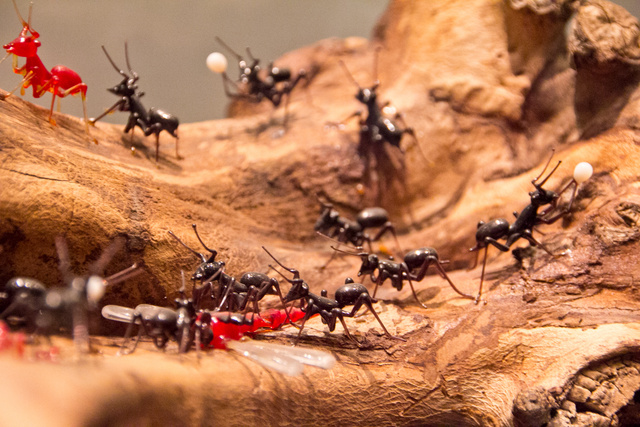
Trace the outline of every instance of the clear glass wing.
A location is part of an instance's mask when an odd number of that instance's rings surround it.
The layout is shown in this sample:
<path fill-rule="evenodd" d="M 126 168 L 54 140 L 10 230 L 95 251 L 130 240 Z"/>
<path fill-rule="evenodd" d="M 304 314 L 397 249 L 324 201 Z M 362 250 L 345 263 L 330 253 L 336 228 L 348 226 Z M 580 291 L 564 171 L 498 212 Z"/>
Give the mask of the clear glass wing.
<path fill-rule="evenodd" d="M 126 307 L 115 305 L 107 305 L 103 307 L 101 312 L 103 317 L 107 319 L 126 323 L 130 323 L 132 321 L 134 313 L 134 309 Z"/>
<path fill-rule="evenodd" d="M 269 350 L 266 350 L 257 346 L 253 345 L 253 341 L 235 341 L 231 340 L 226 343 L 228 349 L 236 351 L 244 356 L 249 358 L 265 367 L 285 375 L 296 376 L 302 373 L 304 365 L 296 360 L 285 355 L 275 353 Z"/>

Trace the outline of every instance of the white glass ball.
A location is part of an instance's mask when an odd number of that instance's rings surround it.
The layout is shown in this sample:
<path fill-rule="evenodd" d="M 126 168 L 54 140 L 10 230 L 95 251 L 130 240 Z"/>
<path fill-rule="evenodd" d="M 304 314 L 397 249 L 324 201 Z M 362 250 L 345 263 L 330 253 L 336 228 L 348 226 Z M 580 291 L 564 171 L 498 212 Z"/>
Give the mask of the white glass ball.
<path fill-rule="evenodd" d="M 213 72 L 217 73 L 221 73 L 225 72 L 227 68 L 228 62 L 226 58 L 222 53 L 218 52 L 214 52 L 209 54 L 206 60 L 207 67 Z"/>
<path fill-rule="evenodd" d="M 592 176 L 593 172 L 593 167 L 587 162 L 582 162 L 577 164 L 574 170 L 574 180 L 579 184 L 588 180 Z"/>

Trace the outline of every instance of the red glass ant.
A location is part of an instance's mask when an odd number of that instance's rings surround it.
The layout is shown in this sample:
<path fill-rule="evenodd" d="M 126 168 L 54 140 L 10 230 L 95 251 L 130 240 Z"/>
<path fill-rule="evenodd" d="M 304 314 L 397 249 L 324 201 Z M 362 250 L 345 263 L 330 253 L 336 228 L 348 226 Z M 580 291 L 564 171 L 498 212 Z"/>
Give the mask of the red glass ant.
<path fill-rule="evenodd" d="M 9 55 L 13 54 L 13 72 L 24 76 L 19 85 L 7 94 L 0 95 L 0 99 L 4 99 L 11 95 L 20 87 L 22 96 L 26 88 L 32 87 L 34 98 L 39 98 L 49 91 L 53 94 L 48 121 L 53 125 L 57 125 L 53 117 L 53 109 L 56 97 L 64 98 L 68 95 L 81 95 L 86 133 L 90 137 L 86 108 L 86 96 L 87 86 L 76 72 L 60 64 L 48 71 L 37 54 L 38 49 L 42 43 L 38 40 L 39 34 L 31 26 L 31 15 L 32 5 L 30 5 L 28 20 L 24 20 L 19 11 L 16 2 L 12 0 L 17 14 L 23 26 L 19 36 L 11 42 L 3 46 L 7 53 L 0 63 L 4 61 Z M 18 64 L 18 57 L 22 57 L 27 60 L 21 68 Z M 93 140 L 97 145 L 97 140 Z"/>

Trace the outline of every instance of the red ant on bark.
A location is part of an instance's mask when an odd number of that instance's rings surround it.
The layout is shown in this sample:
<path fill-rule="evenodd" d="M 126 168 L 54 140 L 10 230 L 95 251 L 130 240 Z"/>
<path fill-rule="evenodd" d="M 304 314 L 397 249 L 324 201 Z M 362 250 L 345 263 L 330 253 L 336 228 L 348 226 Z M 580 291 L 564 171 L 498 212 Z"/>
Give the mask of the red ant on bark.
<path fill-rule="evenodd" d="M 86 98 L 87 86 L 76 72 L 62 65 L 58 65 L 48 71 L 37 54 L 38 49 L 42 43 L 38 40 L 39 33 L 35 31 L 31 25 L 32 4 L 29 8 L 28 21 L 23 20 L 16 3 L 12 0 L 16 12 L 23 27 L 18 37 L 11 42 L 3 46 L 7 53 L 0 63 L 4 61 L 9 55 L 13 55 L 13 72 L 24 76 L 20 84 L 7 94 L 0 95 L 0 99 L 4 99 L 11 95 L 20 87 L 22 95 L 25 89 L 31 86 L 34 98 L 39 98 L 49 91 L 53 94 L 48 120 L 54 127 L 56 123 L 53 117 L 53 109 L 56 97 L 63 98 L 69 95 L 81 95 L 86 134 L 91 138 L 88 123 L 86 105 Z M 19 57 L 27 59 L 24 65 L 20 67 L 17 62 Z M 96 144 L 98 140 L 92 139 Z"/>

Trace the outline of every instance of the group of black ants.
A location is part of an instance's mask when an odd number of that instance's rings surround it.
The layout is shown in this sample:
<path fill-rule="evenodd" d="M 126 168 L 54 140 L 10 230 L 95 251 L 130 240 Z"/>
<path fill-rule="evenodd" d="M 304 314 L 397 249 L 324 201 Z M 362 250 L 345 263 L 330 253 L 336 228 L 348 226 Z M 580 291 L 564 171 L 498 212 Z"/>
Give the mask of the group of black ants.
<path fill-rule="evenodd" d="M 383 259 L 373 251 L 372 244 L 388 232 L 393 233 L 398 251 L 402 255 L 395 230 L 386 211 L 379 207 L 364 208 L 353 220 L 340 214 L 331 204 L 322 202 L 320 215 L 315 225 L 315 232 L 335 241 L 333 256 L 340 253 L 361 257 L 358 277 L 368 277 L 376 285 L 371 295 L 364 285 L 350 278 L 330 297 L 325 290 L 315 295 L 296 269 L 284 265 L 267 249 L 263 248 L 279 267 L 290 274 L 291 278 L 272 265 L 268 265 L 292 286 L 284 296 L 278 280 L 261 272 L 247 272 L 237 279 L 225 273 L 225 263 L 216 259 L 218 253 L 203 242 L 194 223 L 193 228 L 199 242 L 209 254 L 199 253 L 170 232 L 175 240 L 198 258 L 200 263 L 191 277 L 194 285 L 191 299 L 186 297 L 184 276 L 179 298 L 175 299 L 175 310 L 142 304 L 133 309 L 115 306 L 106 312 L 105 317 L 129 323 L 123 345 L 124 352 L 132 352 L 143 333 L 150 337 L 158 348 L 164 348 L 169 341 L 178 341 L 180 352 L 185 352 L 194 345 L 198 348 L 213 341 L 216 332 L 211 326 L 213 317 L 226 326 L 233 326 L 245 331 L 262 316 L 258 303 L 267 295 L 277 295 L 282 303 L 285 322 L 298 328 L 297 343 L 308 319 L 318 314 L 332 333 L 340 320 L 348 339 L 361 346 L 349 331 L 344 318 L 354 317 L 363 306 L 374 315 L 388 338 L 404 340 L 389 333 L 373 307 L 377 289 L 388 280 L 399 291 L 407 282 L 417 303 L 426 308 L 417 295 L 412 283 L 422 281 L 432 265 L 457 294 L 476 303 L 481 302 L 488 246 L 492 246 L 506 253 L 521 238 L 553 255 L 554 254 L 531 234 L 536 226 L 555 222 L 571 211 L 580 180 L 572 179 L 557 192 L 542 187 L 560 165 L 560 161 L 544 176 L 551 163 L 553 153 L 541 173 L 531 181 L 535 190 L 529 193 L 530 201 L 511 224 L 503 218 L 477 224 L 476 245 L 469 250 L 476 253 L 474 268 L 481 248 L 485 250 L 479 289 L 475 296 L 459 290 L 448 276 L 435 248 L 425 247 L 405 252 L 401 261 L 391 258 Z M 20 277 L 11 279 L 0 294 L 0 318 L 13 329 L 23 329 L 45 337 L 63 330 L 71 330 L 77 349 L 83 353 L 89 350 L 88 312 L 96 308 L 107 287 L 123 281 L 140 272 L 141 268 L 137 264 L 104 279 L 102 274 L 108 263 L 123 244 L 123 239 L 115 239 L 89 267 L 87 275 L 71 274 L 69 254 L 65 238 L 59 236 L 55 242 L 65 288 L 47 288 L 35 279 Z M 72 70 L 59 66 L 48 72 L 37 56 L 38 35 L 27 21 L 21 17 L 16 7 L 23 29 L 19 37 L 3 47 L 14 56 L 14 71 L 25 76 L 19 87 L 33 86 L 35 98 L 51 90 L 54 98 L 81 92 L 84 101 L 86 87 Z M 257 102 L 267 99 L 277 108 L 286 97 L 285 108 L 291 92 L 307 74 L 301 70 L 295 78 L 288 69 L 270 66 L 265 74 L 247 48 L 250 63 L 218 39 L 221 44 L 237 58 L 240 74 L 235 82 L 222 70 L 225 92 L 232 97 Z M 119 97 L 118 101 L 93 122 L 114 111 L 129 112 L 129 118 L 124 133 L 138 127 L 147 135 L 156 135 L 156 161 L 158 157 L 159 135 L 164 129 L 176 138 L 176 153 L 178 157 L 177 131 L 178 121 L 176 117 L 157 109 L 146 110 L 141 101 L 143 94 L 137 88 L 138 74 L 131 69 L 126 43 L 125 56 L 129 74 L 118 67 L 103 47 L 107 59 L 123 78 L 119 84 L 108 90 Z M 358 88 L 356 99 L 366 106 L 366 113 L 358 112 L 349 117 L 360 117 L 360 150 L 387 145 L 398 147 L 404 134 L 413 135 L 413 129 L 399 124 L 400 116 L 388 117 L 377 97 L 378 81 L 368 88 L 361 88 L 341 61 L 347 73 Z M 138 325 L 138 335 L 132 347 L 128 345 L 134 325 Z M 17 67 L 17 57 L 25 57 L 27 62 L 23 67 Z M 568 202 L 559 203 L 568 190 L 570 194 Z M 206 298 L 213 310 L 202 310 Z M 351 246 L 349 250 L 341 249 L 340 245 Z M 227 313 L 223 318 L 215 313 Z"/>
<path fill-rule="evenodd" d="M 267 295 L 277 295 L 283 306 L 282 314 L 286 319 L 276 325 L 291 324 L 298 328 L 297 343 L 308 319 L 318 314 L 332 333 L 335 329 L 336 321 L 340 321 L 347 337 L 357 345 L 362 345 L 350 333 L 345 321 L 345 317 L 354 317 L 363 306 L 374 315 L 387 337 L 400 340 L 387 330 L 374 308 L 376 290 L 388 280 L 399 292 L 407 282 L 418 304 L 427 308 L 418 298 L 412 283 L 424 280 L 430 266 L 434 266 L 436 270 L 460 296 L 478 303 L 482 302 L 482 289 L 489 245 L 506 253 L 520 237 L 554 256 L 552 252 L 531 234 L 536 226 L 555 222 L 571 211 L 580 179 L 573 178 L 557 192 L 542 187 L 560 165 L 560 160 L 543 179 L 551 160 L 551 156 L 543 171 L 531 181 L 535 189 L 529 193 L 530 203 L 520 213 L 514 212 L 516 220 L 511 224 L 504 218 L 478 223 L 475 246 L 469 250 L 476 253 L 474 268 L 477 264 L 479 250 L 485 249 L 479 289 L 476 295 L 466 294 L 457 288 L 442 267 L 443 262 L 434 248 L 426 247 L 406 252 L 402 260 L 384 259 L 374 253 L 371 245 L 387 232 L 392 233 L 400 251 L 395 230 L 386 211 L 379 207 L 364 208 L 353 220 L 342 216 L 331 204 L 322 202 L 320 215 L 314 226 L 316 232 L 335 242 L 334 253 L 342 253 L 361 257 L 358 277 L 369 277 L 375 286 L 372 296 L 363 284 L 348 278 L 331 298 L 325 289 L 318 294 L 312 292 L 298 270 L 284 265 L 267 248 L 261 247 L 280 268 L 293 276 L 289 277 L 272 265 L 268 266 L 292 286 L 284 296 L 278 280 L 261 272 L 247 272 L 237 279 L 226 273 L 225 262 L 216 259 L 219 252 L 208 247 L 199 235 L 196 225 L 191 225 L 198 240 L 208 254 L 201 253 L 187 245 L 170 230 L 169 235 L 195 256 L 200 263 L 192 274 L 193 289 L 191 298 L 186 298 L 184 272 L 180 297 L 175 299 L 175 310 L 142 303 L 134 309 L 117 306 L 106 306 L 103 310 L 103 317 L 129 323 L 122 349 L 124 354 L 134 350 L 143 333 L 150 337 L 158 348 L 164 348 L 169 341 L 178 341 L 180 352 L 186 352 L 191 346 L 206 347 L 215 339 L 216 330 L 212 325 L 212 316 L 225 328 L 234 327 L 247 332 L 256 332 L 251 327 L 262 315 L 258 303 Z M 59 261 L 59 268 L 67 288 L 48 288 L 35 279 L 20 277 L 9 280 L 0 296 L 0 318 L 14 328 L 25 329 L 44 337 L 71 328 L 78 351 L 85 352 L 89 350 L 88 312 L 96 308 L 107 287 L 123 281 L 140 272 L 137 264 L 103 279 L 101 274 L 113 256 L 124 244 L 124 238 L 116 238 L 90 266 L 86 275 L 78 276 L 70 273 L 70 260 L 66 240 L 59 235 L 55 240 Z M 130 342 L 134 325 L 138 325 L 138 334 L 131 348 Z M 207 298 L 215 308 L 211 311 L 200 308 Z M 562 204 L 558 202 L 566 191 L 571 191 L 568 202 Z M 350 246 L 356 249 L 343 250 L 340 245 Z M 378 231 L 372 236 L 367 232 L 373 229 Z M 366 243 L 370 252 L 363 250 Z"/>

